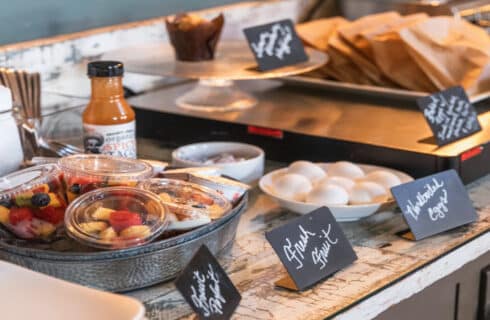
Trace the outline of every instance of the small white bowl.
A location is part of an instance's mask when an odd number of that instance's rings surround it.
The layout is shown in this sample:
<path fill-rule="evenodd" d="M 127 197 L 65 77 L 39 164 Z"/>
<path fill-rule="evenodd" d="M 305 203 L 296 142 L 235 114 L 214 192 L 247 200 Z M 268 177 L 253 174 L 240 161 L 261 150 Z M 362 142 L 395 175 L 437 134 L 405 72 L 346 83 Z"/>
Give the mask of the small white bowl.
<path fill-rule="evenodd" d="M 183 146 L 173 151 L 172 156 L 172 162 L 175 166 L 198 167 L 211 166 L 220 169 L 222 175 L 226 175 L 240 181 L 247 183 L 253 182 L 257 180 L 263 175 L 265 156 L 264 151 L 258 147 L 247 144 L 235 142 L 204 142 Z M 229 153 L 236 156 L 245 158 L 246 160 L 230 163 L 219 163 L 210 165 L 206 165 L 198 159 L 206 159 L 223 153 Z"/>

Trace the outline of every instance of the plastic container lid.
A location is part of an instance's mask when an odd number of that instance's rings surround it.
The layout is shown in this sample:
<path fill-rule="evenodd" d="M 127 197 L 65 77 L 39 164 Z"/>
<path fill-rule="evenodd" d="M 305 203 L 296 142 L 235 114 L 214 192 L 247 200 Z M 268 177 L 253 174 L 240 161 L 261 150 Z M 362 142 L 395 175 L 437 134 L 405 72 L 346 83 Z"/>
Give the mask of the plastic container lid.
<path fill-rule="evenodd" d="M 118 249 L 143 245 L 158 237 L 167 228 L 167 210 L 156 195 L 148 191 L 130 187 L 110 187 L 91 191 L 81 196 L 72 202 L 67 209 L 65 215 L 65 224 L 68 235 L 80 243 L 93 247 L 105 249 Z"/>
<path fill-rule="evenodd" d="M 131 159 L 115 157 L 107 155 L 83 154 L 79 154 L 62 158 L 58 161 L 61 168 L 67 175 L 78 176 L 89 176 L 98 179 L 106 179 L 117 182 L 118 181 L 132 180 L 137 181 L 149 178 L 152 176 L 153 168 L 148 164 L 142 161 Z"/>
<path fill-rule="evenodd" d="M 0 178 L 0 199 L 9 199 L 11 195 L 13 195 L 31 190 L 37 186 L 50 183 L 54 180 L 59 178 L 61 172 L 59 168 L 56 164 L 44 164 L 21 170 L 15 172 L 7 175 Z"/>
<path fill-rule="evenodd" d="M 137 184 L 140 188 L 151 191 L 159 196 L 161 202 L 166 205 L 170 213 L 174 214 L 181 220 L 197 220 L 206 217 L 213 219 L 218 219 L 230 210 L 232 207 L 229 201 L 219 193 L 209 188 L 192 183 L 179 180 L 167 179 L 150 179 Z"/>

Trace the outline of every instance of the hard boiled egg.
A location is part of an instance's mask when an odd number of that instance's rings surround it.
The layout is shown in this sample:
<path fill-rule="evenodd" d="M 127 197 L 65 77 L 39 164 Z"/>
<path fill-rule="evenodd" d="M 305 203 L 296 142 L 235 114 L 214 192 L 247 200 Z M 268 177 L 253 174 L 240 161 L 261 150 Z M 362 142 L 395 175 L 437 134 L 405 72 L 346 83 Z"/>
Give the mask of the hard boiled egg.
<path fill-rule="evenodd" d="M 376 202 L 380 202 L 384 201 L 387 197 L 387 192 L 385 188 L 381 185 L 373 182 L 363 181 L 358 183 L 350 190 L 349 195 L 349 204 L 364 204 Z"/>
<path fill-rule="evenodd" d="M 309 179 L 313 183 L 317 182 L 326 176 L 324 170 L 317 165 L 311 162 L 307 161 L 297 161 L 290 164 L 288 168 L 288 173 L 299 174 Z"/>
<path fill-rule="evenodd" d="M 343 205 L 348 204 L 349 196 L 346 190 L 339 186 L 335 185 L 321 184 L 314 187 L 311 191 L 306 197 L 306 202 L 319 205 Z"/>
<path fill-rule="evenodd" d="M 306 196 L 312 189 L 312 184 L 309 179 L 302 175 L 292 173 L 288 173 L 279 177 L 273 181 L 273 192 L 276 196 L 287 199 L 298 201 L 304 201 Z"/>
<path fill-rule="evenodd" d="M 365 176 L 364 172 L 360 167 L 353 163 L 345 161 L 339 161 L 329 165 L 327 173 L 331 177 L 337 176 L 347 178 L 353 180 L 359 179 Z"/>
<path fill-rule="evenodd" d="M 385 189 L 389 190 L 393 187 L 398 185 L 402 183 L 399 177 L 392 173 L 388 171 L 382 170 L 377 170 L 367 174 L 363 179 L 363 181 L 368 181 L 376 183 L 382 185 Z"/>
<path fill-rule="evenodd" d="M 323 179 L 318 182 L 318 185 L 322 185 L 326 184 L 339 186 L 346 190 L 347 191 L 351 190 L 355 184 L 356 183 L 352 180 L 344 177 L 338 176 L 335 176 L 331 177 L 327 177 Z"/>

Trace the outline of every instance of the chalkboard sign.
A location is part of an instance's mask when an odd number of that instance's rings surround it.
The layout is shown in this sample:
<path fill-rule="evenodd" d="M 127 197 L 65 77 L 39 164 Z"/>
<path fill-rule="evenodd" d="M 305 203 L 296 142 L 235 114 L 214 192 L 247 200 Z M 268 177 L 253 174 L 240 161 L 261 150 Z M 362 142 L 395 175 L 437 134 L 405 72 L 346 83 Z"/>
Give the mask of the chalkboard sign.
<path fill-rule="evenodd" d="M 306 215 L 300 217 L 284 225 L 266 233 L 266 238 L 270 243 L 291 277 L 295 286 L 290 289 L 303 290 L 352 263 L 357 259 L 355 252 L 328 208 L 322 207 Z M 280 284 L 285 282 L 281 280 Z"/>
<path fill-rule="evenodd" d="M 304 47 L 296 32 L 292 21 L 288 19 L 244 29 L 245 36 L 259 66 L 259 70 L 266 71 L 298 63 L 303 62 L 308 60 Z"/>
<path fill-rule="evenodd" d="M 455 170 L 449 170 L 394 187 L 391 190 L 415 239 L 419 240 L 459 226 L 473 222 L 477 220 L 477 215 L 465 188 Z"/>
<path fill-rule="evenodd" d="M 463 88 L 456 86 L 429 96 L 417 99 L 417 103 L 429 125 L 439 146 L 445 145 L 470 135 L 481 130 L 480 124 L 478 120 L 476 110 L 470 102 Z"/>
<path fill-rule="evenodd" d="M 231 281 L 207 247 L 204 244 L 196 253 L 189 263 L 176 280 L 175 285 L 187 302 L 197 314 L 200 319 L 229 319 L 239 304 L 241 298 L 240 294 Z"/>

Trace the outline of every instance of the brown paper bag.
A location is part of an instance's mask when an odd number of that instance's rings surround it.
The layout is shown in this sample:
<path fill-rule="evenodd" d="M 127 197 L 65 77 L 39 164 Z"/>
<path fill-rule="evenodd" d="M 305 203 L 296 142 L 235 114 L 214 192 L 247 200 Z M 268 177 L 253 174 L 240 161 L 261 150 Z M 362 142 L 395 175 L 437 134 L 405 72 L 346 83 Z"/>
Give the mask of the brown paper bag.
<path fill-rule="evenodd" d="M 330 38 L 328 52 L 331 56 L 333 65 L 342 63 L 345 64 L 349 61 L 354 65 L 355 65 L 360 72 L 349 76 L 354 80 L 353 83 L 357 83 L 366 84 L 366 82 L 370 84 L 391 87 L 397 87 L 394 83 L 386 78 L 375 64 L 357 51 L 344 40 L 343 40 L 338 33 Z M 337 63 L 335 62 L 335 58 L 340 61 Z M 345 71 L 349 73 L 349 70 Z"/>
<path fill-rule="evenodd" d="M 400 15 L 396 12 L 385 12 L 383 13 L 375 14 L 363 17 L 354 21 L 350 24 L 341 26 L 338 31 L 341 36 L 345 41 L 368 59 L 372 61 L 373 55 L 369 43 L 363 35 L 363 33 L 372 29 L 388 25 L 401 19 Z"/>
<path fill-rule="evenodd" d="M 328 41 L 334 34 L 338 28 L 340 26 L 348 23 L 348 20 L 341 17 L 332 17 L 334 18 L 329 18 L 314 20 L 296 25 L 296 30 L 301 40 L 307 45 L 322 51 L 326 51 L 328 47 Z"/>
<path fill-rule="evenodd" d="M 362 36 L 369 44 L 375 63 L 385 76 L 403 88 L 416 91 L 427 92 L 432 92 L 437 91 L 437 88 L 415 61 L 408 53 L 402 40 L 399 34 L 400 30 L 429 18 L 426 14 L 415 14 L 403 17 L 396 22 L 367 30 L 362 32 Z"/>
<path fill-rule="evenodd" d="M 490 52 L 490 37 L 484 30 L 461 19 L 450 17 L 435 17 L 412 25 L 400 31 L 400 36 L 407 48 L 408 52 L 425 73 L 440 90 L 460 84 L 464 87 L 469 95 L 490 90 L 489 76 Z"/>

